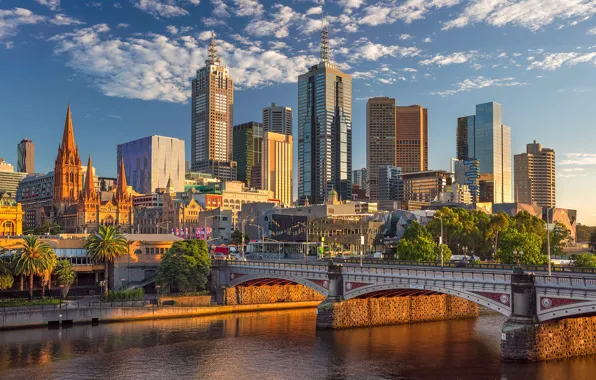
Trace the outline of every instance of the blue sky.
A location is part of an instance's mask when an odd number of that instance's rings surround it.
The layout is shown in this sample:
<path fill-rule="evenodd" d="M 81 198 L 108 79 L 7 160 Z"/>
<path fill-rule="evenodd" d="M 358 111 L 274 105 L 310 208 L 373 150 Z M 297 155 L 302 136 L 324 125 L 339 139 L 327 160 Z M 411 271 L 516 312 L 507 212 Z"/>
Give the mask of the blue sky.
<path fill-rule="evenodd" d="M 512 152 L 520 154 L 533 139 L 557 151 L 557 205 L 579 210 L 579 222 L 596 225 L 596 145 L 595 98 L 596 86 L 596 2 L 592 0 L 410 0 L 402 1 L 346 0 L 327 1 L 323 9 L 317 1 L 215 0 L 0 0 L 0 156 L 15 164 L 17 142 L 27 136 L 36 143 L 36 171 L 51 171 L 62 132 L 67 102 L 72 104 L 76 140 L 82 157 L 91 154 L 99 175 L 114 176 L 116 172 L 116 144 L 156 133 L 190 140 L 190 78 L 204 62 L 210 29 L 216 32 L 221 56 L 236 83 L 234 124 L 260 119 L 261 109 L 273 101 L 296 109 L 297 97 L 296 77 L 318 60 L 318 38 L 324 9 L 329 25 L 333 60 L 354 77 L 353 110 L 354 168 L 365 166 L 365 106 L 368 96 L 394 96 L 400 105 L 420 104 L 429 109 L 429 164 L 432 169 L 448 169 L 450 157 L 455 155 L 456 117 L 473 114 L 475 104 L 494 100 L 503 104 L 503 121 L 512 128 Z"/>

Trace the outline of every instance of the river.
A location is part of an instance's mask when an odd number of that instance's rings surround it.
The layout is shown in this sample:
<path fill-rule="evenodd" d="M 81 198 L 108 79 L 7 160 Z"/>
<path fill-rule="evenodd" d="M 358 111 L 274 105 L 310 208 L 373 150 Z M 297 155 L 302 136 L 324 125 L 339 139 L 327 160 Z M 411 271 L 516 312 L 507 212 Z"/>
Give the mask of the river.
<path fill-rule="evenodd" d="M 316 331 L 315 326 L 315 309 L 298 310 L 254 313 L 195 318 L 104 324 L 98 326 L 80 325 L 64 329 L 50 330 L 43 328 L 0 332 L 0 379 L 173 379 L 254 380 L 363 379 L 497 379 L 501 380 L 562 379 L 596 379 L 596 355 L 537 364 L 506 364 L 499 361 L 500 329 L 505 317 L 487 312 L 477 319 L 449 321 L 333 331 Z"/>

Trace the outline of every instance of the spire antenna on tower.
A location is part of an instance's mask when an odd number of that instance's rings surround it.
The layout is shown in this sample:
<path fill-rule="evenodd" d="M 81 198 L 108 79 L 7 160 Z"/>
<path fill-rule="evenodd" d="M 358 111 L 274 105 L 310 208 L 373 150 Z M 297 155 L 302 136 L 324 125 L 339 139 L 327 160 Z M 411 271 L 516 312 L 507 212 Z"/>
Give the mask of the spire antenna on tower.
<path fill-rule="evenodd" d="M 208 49 L 209 57 L 208 61 L 207 59 L 207 64 L 214 64 L 218 63 L 219 59 L 217 55 L 217 47 L 215 41 L 215 35 L 214 31 L 211 31 L 211 42 Z"/>
<path fill-rule="evenodd" d="M 320 44 L 321 53 L 321 57 L 320 57 L 322 62 L 327 62 L 329 59 L 329 44 L 327 24 L 327 16 L 325 12 L 323 12 L 322 21 L 321 39 Z M 324 4 L 324 2 L 322 2 L 322 7 Z"/>

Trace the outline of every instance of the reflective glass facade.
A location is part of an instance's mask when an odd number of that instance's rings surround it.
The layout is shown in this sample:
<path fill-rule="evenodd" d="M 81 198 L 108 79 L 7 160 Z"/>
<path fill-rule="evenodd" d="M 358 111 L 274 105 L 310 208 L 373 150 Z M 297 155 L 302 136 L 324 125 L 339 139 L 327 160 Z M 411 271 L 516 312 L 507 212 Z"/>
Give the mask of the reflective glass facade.
<path fill-rule="evenodd" d="M 339 196 L 342 200 L 351 199 L 352 165 L 351 159 L 352 111 L 352 85 L 351 76 L 340 71 L 336 65 L 326 62 L 322 62 L 310 68 L 308 73 L 301 75 L 298 82 L 298 156 L 299 178 L 298 191 L 299 203 L 303 204 L 307 198 L 310 204 L 319 204 L 324 202 L 327 193 L 333 189 L 337 191 Z"/>

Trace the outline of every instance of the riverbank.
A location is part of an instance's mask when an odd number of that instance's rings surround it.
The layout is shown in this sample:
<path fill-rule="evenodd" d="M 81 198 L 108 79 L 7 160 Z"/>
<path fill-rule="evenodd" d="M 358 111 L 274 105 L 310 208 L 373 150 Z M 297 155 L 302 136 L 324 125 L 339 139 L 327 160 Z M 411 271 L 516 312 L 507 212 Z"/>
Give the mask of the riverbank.
<path fill-rule="evenodd" d="M 239 305 L 187 307 L 90 307 L 71 309 L 32 310 L 16 311 L 8 311 L 0 313 L 0 329 L 13 329 L 48 326 L 62 326 L 75 324 L 117 322 L 126 321 L 179 318 L 250 312 L 313 308 L 317 307 L 320 301 L 307 301 L 305 302 L 285 302 L 265 304 Z"/>

